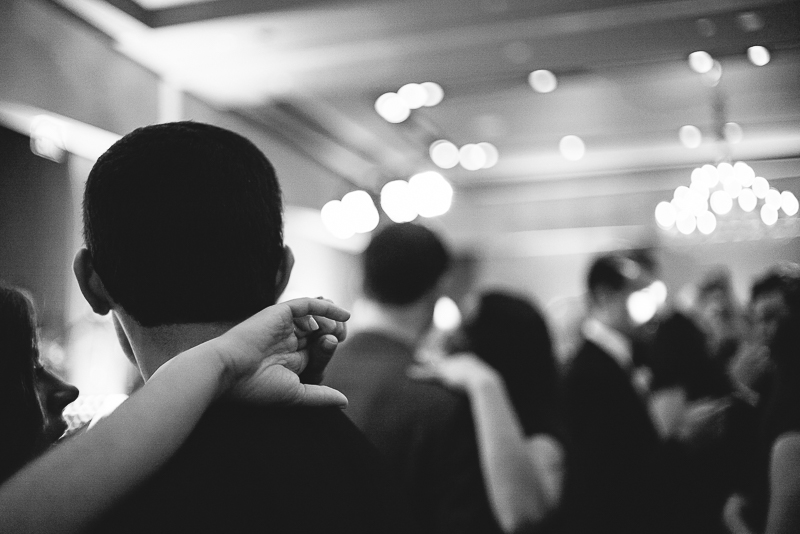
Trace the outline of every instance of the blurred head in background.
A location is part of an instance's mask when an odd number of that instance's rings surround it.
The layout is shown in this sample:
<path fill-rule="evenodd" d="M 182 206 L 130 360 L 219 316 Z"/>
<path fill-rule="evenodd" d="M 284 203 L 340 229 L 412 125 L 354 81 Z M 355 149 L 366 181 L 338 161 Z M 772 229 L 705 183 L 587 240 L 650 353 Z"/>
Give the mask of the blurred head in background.
<path fill-rule="evenodd" d="M 787 319 L 791 313 L 800 313 L 800 266 L 789 262 L 776 265 L 772 267 L 755 280 L 751 288 L 751 295 L 749 305 L 750 319 L 752 323 L 754 341 L 768 347 L 772 342 L 781 323 Z"/>
<path fill-rule="evenodd" d="M 43 366 L 39 359 L 36 315 L 32 301 L 23 291 L 0 284 L 0 382 L 0 424 L 4 429 L 5 442 L 3 456 L 0 460 L 0 480 L 7 478 L 34 456 L 56 441 L 68 429 L 62 414 L 65 407 L 77 398 L 79 390 L 61 380 Z"/>

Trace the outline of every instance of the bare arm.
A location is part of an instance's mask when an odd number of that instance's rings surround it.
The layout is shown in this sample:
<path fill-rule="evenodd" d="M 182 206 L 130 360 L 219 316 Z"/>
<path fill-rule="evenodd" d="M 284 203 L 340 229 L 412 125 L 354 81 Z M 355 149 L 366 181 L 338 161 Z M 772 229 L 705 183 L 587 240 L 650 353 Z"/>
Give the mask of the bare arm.
<path fill-rule="evenodd" d="M 770 500 L 767 519 L 766 534 L 786 534 L 800 532 L 800 433 L 792 432 L 779 437 L 773 448 L 770 466 Z"/>
<path fill-rule="evenodd" d="M 346 405 L 346 398 L 340 393 L 324 386 L 301 384 L 298 375 L 308 363 L 309 350 L 331 353 L 345 334 L 340 322 L 350 317 L 347 312 L 326 301 L 314 299 L 299 299 L 267 308 L 221 336 L 178 355 L 158 370 L 142 388 L 92 430 L 56 447 L 28 465 L 0 487 L 0 532 L 77 532 L 152 474 L 179 448 L 211 402 L 228 392 L 263 403 L 325 405 Z M 309 319 L 308 314 L 318 315 L 319 321 Z"/>
<path fill-rule="evenodd" d="M 506 532 L 512 532 L 524 526 L 538 524 L 558 503 L 561 495 L 563 451 L 557 441 L 547 436 L 535 436 L 529 439 L 525 436 L 515 414 L 502 381 L 495 371 L 473 355 L 459 355 L 443 359 L 433 369 L 423 370 L 418 376 L 437 377 L 448 385 L 466 391 L 470 399 L 473 412 L 482 468 L 492 506 L 499 522 Z"/>

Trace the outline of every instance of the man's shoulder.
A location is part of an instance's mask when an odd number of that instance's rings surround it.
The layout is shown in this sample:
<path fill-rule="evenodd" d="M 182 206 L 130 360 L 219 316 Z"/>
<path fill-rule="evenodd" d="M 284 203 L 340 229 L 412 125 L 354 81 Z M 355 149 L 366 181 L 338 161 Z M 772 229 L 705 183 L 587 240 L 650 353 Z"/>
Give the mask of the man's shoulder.
<path fill-rule="evenodd" d="M 363 501 L 379 510 L 388 510 L 386 479 L 376 451 L 338 408 L 268 408 L 239 405 L 217 405 L 209 410 L 180 449 L 153 478 L 108 516 L 103 526 L 118 531 L 152 530 L 160 532 L 179 531 L 252 531 L 255 526 L 271 527 L 277 532 L 303 532 L 327 525 L 335 529 L 347 524 L 358 532 L 365 521 L 356 517 Z M 380 520 L 379 511 L 369 520 Z M 308 510 L 315 510 L 319 515 L 309 515 Z"/>

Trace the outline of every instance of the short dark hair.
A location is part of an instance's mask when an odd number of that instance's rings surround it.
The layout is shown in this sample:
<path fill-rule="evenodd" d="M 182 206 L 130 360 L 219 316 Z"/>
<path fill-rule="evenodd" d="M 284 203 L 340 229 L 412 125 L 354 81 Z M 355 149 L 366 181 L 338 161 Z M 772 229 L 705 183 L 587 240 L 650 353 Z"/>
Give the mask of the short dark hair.
<path fill-rule="evenodd" d="M 275 302 L 275 277 L 283 259 L 282 202 L 280 187 L 271 163 L 253 143 L 238 134 L 216 126 L 192 122 L 177 122 L 142 127 L 121 138 L 98 159 L 87 179 L 83 204 L 84 237 L 94 266 L 111 298 L 143 326 L 183 323 L 229 321 L 242 319 Z"/>
<path fill-rule="evenodd" d="M 389 225 L 377 233 L 372 239 L 363 254 L 364 288 L 367 296 L 383 303 L 404 305 L 415 302 L 435 286 L 450 264 L 450 255 L 444 244 L 434 232 L 422 225 L 411 223 Z"/>
<path fill-rule="evenodd" d="M 3 452 L 0 456 L 0 481 L 4 480 L 25 464 L 35 454 L 37 442 L 44 430 L 44 416 L 37 396 L 35 384 L 35 365 L 39 358 L 36 316 L 32 301 L 23 291 L 0 283 L 0 423 L 8 434 L 4 438 Z"/>
<path fill-rule="evenodd" d="M 587 287 L 590 295 L 594 296 L 602 288 L 614 291 L 621 291 L 630 283 L 640 277 L 642 270 L 650 270 L 649 266 L 642 264 L 639 260 L 620 252 L 614 252 L 597 256 L 590 266 L 587 276 Z"/>
<path fill-rule="evenodd" d="M 773 266 L 754 281 L 751 288 L 751 301 L 754 301 L 763 295 L 775 291 L 780 292 L 783 296 L 792 313 L 796 314 L 800 313 L 800 266 L 794 263 L 788 262 L 783 262 Z"/>

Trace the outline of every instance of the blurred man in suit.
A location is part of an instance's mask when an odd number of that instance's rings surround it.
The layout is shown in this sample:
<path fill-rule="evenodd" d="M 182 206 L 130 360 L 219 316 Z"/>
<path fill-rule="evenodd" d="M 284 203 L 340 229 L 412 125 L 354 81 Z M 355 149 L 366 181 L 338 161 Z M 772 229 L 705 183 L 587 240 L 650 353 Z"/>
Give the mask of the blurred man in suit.
<path fill-rule="evenodd" d="M 414 524 L 412 531 L 422 533 L 493 533 L 496 528 L 484 489 L 468 399 L 440 385 L 411 379 L 407 375 L 408 368 L 414 364 L 417 347 L 431 325 L 435 304 L 441 294 L 440 283 L 450 261 L 449 253 L 439 238 L 424 226 L 406 223 L 389 226 L 376 234 L 363 254 L 363 291 L 365 297 L 354 310 L 354 321 L 348 342 L 343 344 L 327 372 L 325 383 L 343 392 L 349 399 L 347 413 L 381 452 L 402 492 L 403 505 Z"/>

